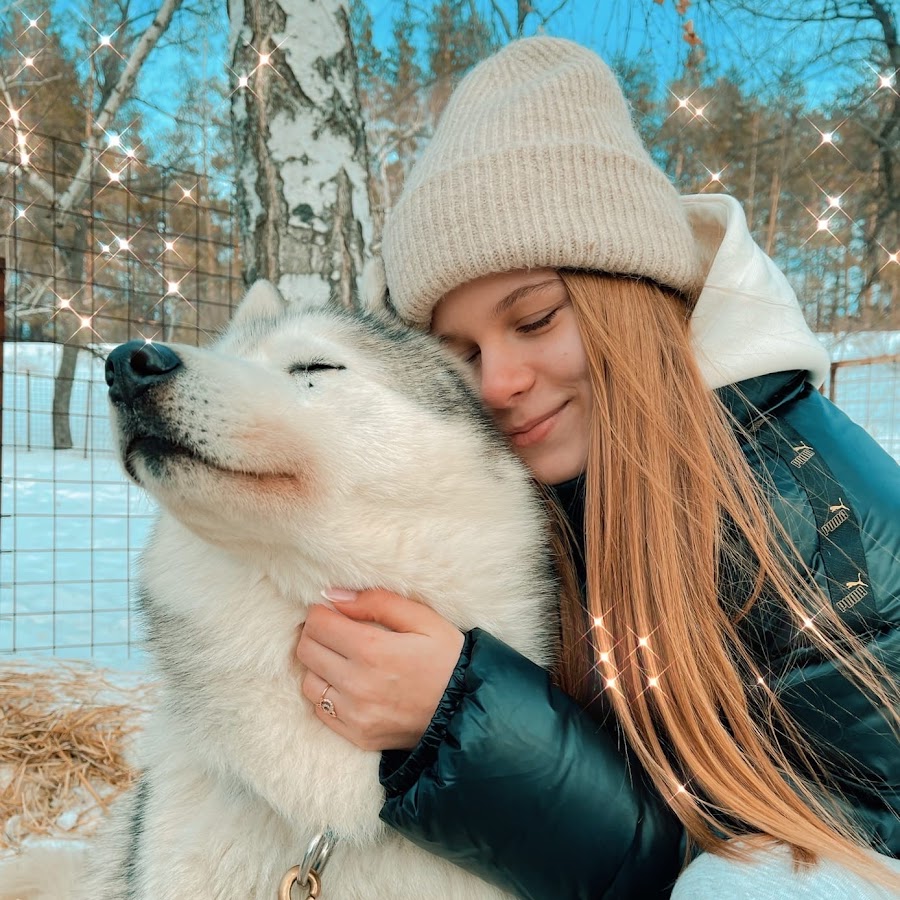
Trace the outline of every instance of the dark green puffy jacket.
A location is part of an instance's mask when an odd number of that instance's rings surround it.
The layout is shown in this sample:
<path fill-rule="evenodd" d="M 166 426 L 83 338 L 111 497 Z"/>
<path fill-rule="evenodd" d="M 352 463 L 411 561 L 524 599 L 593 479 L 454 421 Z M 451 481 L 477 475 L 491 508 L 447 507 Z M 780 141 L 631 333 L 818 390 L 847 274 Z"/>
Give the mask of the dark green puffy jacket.
<path fill-rule="evenodd" d="M 616 735 L 614 723 L 594 720 L 552 684 L 546 672 L 481 630 L 467 634 L 463 652 L 426 735 L 412 753 L 384 753 L 381 778 L 387 795 L 381 818 L 415 843 L 528 900 L 668 897 L 682 862 L 683 830 Z M 785 423 L 824 460 L 839 485 L 836 492 L 859 520 L 867 573 L 861 573 L 869 595 L 852 609 L 852 623 L 878 657 L 900 677 L 900 468 L 871 438 L 807 383 L 803 373 L 780 373 L 746 381 L 717 393 L 746 427 L 763 411 L 774 424 Z M 826 764 L 843 789 L 850 810 L 878 850 L 900 857 L 900 748 L 880 714 L 832 665 L 799 641 L 774 606 L 760 603 L 747 622 L 748 636 L 781 699 L 809 735 L 834 748 Z M 778 492 L 772 505 L 818 579 L 824 579 L 826 566 L 813 510 L 790 454 L 756 443 L 746 451 L 753 468 L 766 468 Z"/>

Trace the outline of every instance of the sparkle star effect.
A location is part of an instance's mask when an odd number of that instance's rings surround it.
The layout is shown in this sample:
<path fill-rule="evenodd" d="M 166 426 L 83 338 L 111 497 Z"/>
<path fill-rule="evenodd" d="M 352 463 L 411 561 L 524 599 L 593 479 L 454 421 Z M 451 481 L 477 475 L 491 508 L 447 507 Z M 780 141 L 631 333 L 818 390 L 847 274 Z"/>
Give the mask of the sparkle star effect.
<path fill-rule="evenodd" d="M 274 66 L 272 57 L 275 50 L 279 49 L 283 41 L 280 41 L 274 48 L 267 50 L 261 50 L 251 45 L 245 45 L 257 55 L 256 65 L 249 71 L 238 72 L 232 69 L 228 69 L 234 77 L 236 85 L 231 95 L 239 91 L 249 90 L 254 96 L 258 96 L 251 86 L 251 78 L 263 69 L 269 70 L 282 77 Z"/>
<path fill-rule="evenodd" d="M 267 49 L 259 50 L 251 46 L 252 50 L 257 53 L 258 61 L 257 67 L 254 71 L 262 67 L 267 67 L 272 66 L 272 56 L 274 51 L 278 51 L 286 38 L 279 42 L 271 49 Z"/>
<path fill-rule="evenodd" d="M 39 23 L 44 14 L 43 12 L 37 16 L 32 18 L 28 18 L 28 24 L 24 31 L 20 34 L 20 38 L 25 37 L 29 31 L 36 31 L 42 35 L 46 36 L 41 28 Z"/>
<path fill-rule="evenodd" d="M 639 670 L 638 682 L 644 685 L 639 691 L 639 696 L 647 691 L 662 692 L 662 678 L 666 669 L 660 670 L 655 663 L 655 655 L 651 647 L 652 635 L 634 635 L 634 644 L 628 643 L 628 653 L 615 665 L 613 661 L 613 650 L 623 646 L 623 642 L 615 641 L 613 646 L 609 645 L 610 634 L 603 624 L 603 616 L 594 616 L 593 627 L 583 636 L 587 639 L 592 632 L 591 644 L 595 648 L 596 660 L 594 670 L 599 678 L 599 686 L 603 691 L 614 690 L 621 691 L 620 682 L 624 673 L 629 676 L 628 684 L 633 684 L 631 667 L 637 666 Z"/>
<path fill-rule="evenodd" d="M 814 229 L 801 246 L 804 246 L 818 234 L 827 234 L 834 238 L 840 245 L 845 246 L 844 241 L 835 233 L 835 229 L 846 220 L 851 219 L 841 207 L 840 198 L 834 195 L 825 195 L 829 202 L 827 209 L 823 212 L 817 212 L 804 205 L 804 207 L 815 222 Z"/>
<path fill-rule="evenodd" d="M 21 63 L 18 70 L 15 74 L 17 76 L 26 70 L 30 70 L 34 72 L 38 75 L 42 74 L 37 65 L 37 55 L 33 53 L 24 54 L 17 50 L 21 58 Z"/>
<path fill-rule="evenodd" d="M 182 255 L 178 250 L 178 241 L 183 235 L 177 237 L 160 233 L 157 238 L 161 243 L 163 249 L 159 251 L 156 257 L 156 261 L 158 262 L 166 258 L 167 254 L 173 254 L 179 260 L 183 259 Z M 165 276 L 160 272 L 161 278 Z"/>
<path fill-rule="evenodd" d="M 74 338 L 77 333 L 86 330 L 90 331 L 98 340 L 102 339 L 93 324 L 94 316 L 88 315 L 75 314 L 78 320 L 78 326 L 75 332 L 71 335 L 70 339 Z"/>
<path fill-rule="evenodd" d="M 259 96 L 253 89 L 251 85 L 251 76 L 256 70 L 255 68 L 249 75 L 245 70 L 239 73 L 229 67 L 229 71 L 234 78 L 235 86 L 231 92 L 231 96 L 240 91 L 249 91 L 255 98 Z"/>
<path fill-rule="evenodd" d="M 817 630 L 814 620 L 814 616 L 808 616 L 803 619 L 800 627 L 802 631 L 818 631 Z"/>
<path fill-rule="evenodd" d="M 241 90 L 247 90 L 254 91 L 251 87 L 251 78 L 264 69 L 274 72 L 277 76 L 282 77 L 275 66 L 273 60 L 274 52 L 280 48 L 284 41 L 282 40 L 269 49 L 261 49 L 248 45 L 250 49 L 256 54 L 257 58 L 256 64 L 249 72 L 243 71 L 239 73 L 232 70 L 232 74 L 236 76 L 236 87 L 232 93 Z"/>
<path fill-rule="evenodd" d="M 844 199 L 856 182 L 854 182 L 838 194 L 828 190 L 814 180 L 813 181 L 823 197 L 823 201 L 827 203 L 827 207 L 824 212 L 818 215 L 807 207 L 807 210 L 816 220 L 824 218 L 831 219 L 838 214 L 848 221 L 852 223 L 852 218 L 844 208 Z"/>
<path fill-rule="evenodd" d="M 55 319 L 59 315 L 64 312 L 74 314 L 80 324 L 72 336 L 85 327 L 91 327 L 91 317 L 83 315 L 76 310 L 74 304 L 76 298 L 79 292 L 70 296 L 64 296 L 59 294 L 50 287 L 49 291 L 55 299 L 54 306 L 54 311 L 51 318 Z M 87 319 L 87 325 L 83 324 L 85 319 Z"/>
<path fill-rule="evenodd" d="M 703 186 L 702 190 L 705 190 L 715 185 L 717 189 L 724 190 L 724 185 L 722 179 L 725 171 L 728 167 L 727 165 L 724 167 L 715 171 L 710 169 L 706 165 L 702 166 L 705 168 L 709 176 L 708 182 Z"/>
<path fill-rule="evenodd" d="M 194 185 L 189 187 L 176 182 L 175 187 L 181 192 L 181 196 L 175 201 L 176 205 L 189 201 L 195 203 L 199 203 L 199 184 L 195 183 Z"/>
<path fill-rule="evenodd" d="M 835 126 L 831 127 L 827 130 L 822 130 L 811 120 L 807 118 L 808 122 L 818 134 L 819 138 L 818 144 L 810 151 L 804 159 L 804 162 L 820 149 L 824 147 L 830 147 L 837 151 L 842 157 L 847 158 L 837 145 L 840 138 L 840 128 L 847 122 L 846 118 Z"/>
<path fill-rule="evenodd" d="M 896 251 L 889 251 L 884 245 L 877 241 L 879 247 L 882 249 L 887 256 L 887 261 L 878 269 L 879 273 L 887 267 L 891 265 L 900 265 L 900 250 Z"/>
<path fill-rule="evenodd" d="M 897 84 L 898 70 L 891 72 L 885 72 L 878 69 L 869 63 L 866 64 L 875 77 L 876 81 L 876 85 L 867 99 L 871 99 L 883 91 L 889 91 L 898 96 Z"/>
<path fill-rule="evenodd" d="M 676 101 L 675 106 L 668 118 L 670 118 L 675 115 L 681 110 L 685 110 L 694 117 L 696 116 L 696 109 L 691 102 L 691 100 L 695 93 L 692 93 L 686 97 L 681 96 L 670 90 L 669 92 Z"/>
<path fill-rule="evenodd" d="M 100 31 L 88 22 L 89 27 L 93 30 L 97 38 L 97 43 L 93 50 L 89 55 L 88 59 L 100 52 L 106 53 L 113 52 L 122 59 L 125 58 L 115 45 L 114 41 L 116 34 L 121 26 L 109 33 Z"/>

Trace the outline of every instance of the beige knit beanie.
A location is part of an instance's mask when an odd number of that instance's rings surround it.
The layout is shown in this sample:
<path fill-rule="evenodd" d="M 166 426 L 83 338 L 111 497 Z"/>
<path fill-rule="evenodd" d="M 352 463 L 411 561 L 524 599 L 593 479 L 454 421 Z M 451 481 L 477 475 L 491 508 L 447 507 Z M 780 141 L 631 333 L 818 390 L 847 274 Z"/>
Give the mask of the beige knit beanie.
<path fill-rule="evenodd" d="M 571 41 L 539 37 L 517 40 L 475 67 L 456 89 L 428 146 L 413 168 L 400 197 L 384 222 L 383 257 L 392 304 L 408 323 L 427 328 L 434 306 L 448 291 L 476 277 L 523 268 L 562 267 L 644 276 L 687 293 L 699 290 L 703 281 L 697 249 L 674 187 L 645 150 L 631 120 L 630 110 L 613 73 L 595 53 Z"/>

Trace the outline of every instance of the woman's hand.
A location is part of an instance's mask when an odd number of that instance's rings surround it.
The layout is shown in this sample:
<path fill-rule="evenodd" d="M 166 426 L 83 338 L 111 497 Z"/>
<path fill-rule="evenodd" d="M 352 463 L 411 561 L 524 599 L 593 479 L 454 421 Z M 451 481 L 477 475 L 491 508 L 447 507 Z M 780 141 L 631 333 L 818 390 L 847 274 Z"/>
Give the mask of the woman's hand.
<path fill-rule="evenodd" d="M 428 606 L 388 591 L 375 589 L 357 592 L 354 599 L 338 601 L 341 594 L 354 596 L 352 591 L 327 590 L 338 612 L 319 604 L 312 607 L 303 626 L 295 655 L 307 669 L 302 682 L 302 693 L 315 705 L 327 689 L 327 698 L 333 702 L 334 717 L 317 705 L 316 713 L 325 724 L 360 748 L 374 751 L 414 748 L 426 730 L 449 681 L 463 645 L 463 633 Z"/>

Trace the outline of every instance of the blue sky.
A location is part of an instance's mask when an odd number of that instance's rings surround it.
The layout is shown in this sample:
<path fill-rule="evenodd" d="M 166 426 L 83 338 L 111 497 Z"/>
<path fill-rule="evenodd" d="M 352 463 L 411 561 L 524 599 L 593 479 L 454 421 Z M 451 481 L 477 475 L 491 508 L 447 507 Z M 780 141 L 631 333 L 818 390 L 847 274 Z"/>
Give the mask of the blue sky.
<path fill-rule="evenodd" d="M 711 0 L 690 6 L 685 16 L 678 15 L 674 0 L 665 0 L 662 4 L 648 0 L 570 0 L 548 23 L 545 33 L 571 39 L 590 47 L 608 59 L 620 54 L 629 59 L 642 59 L 652 65 L 661 85 L 680 75 L 689 49 L 681 34 L 685 20 L 692 20 L 714 71 L 722 72 L 736 66 L 760 92 L 773 87 L 783 69 L 803 65 L 806 90 L 812 102 L 827 103 L 846 81 L 871 74 L 860 46 L 845 55 L 842 64 L 834 66 L 834 60 L 802 65 L 815 56 L 817 47 L 836 47 L 849 32 L 847 24 L 835 22 L 823 29 L 817 24 L 808 24 L 788 38 L 787 26 L 760 22 L 745 14 L 722 14 L 722 4 Z M 394 0 L 371 0 L 369 7 L 375 20 L 376 42 L 384 45 L 389 41 L 391 20 L 400 4 Z M 558 0 L 534 0 L 537 7 L 551 9 L 558 5 Z M 531 15 L 526 24 L 526 33 L 533 34 L 539 21 Z M 499 0 L 507 15 L 514 14 L 514 4 L 509 0 Z M 481 0 L 478 5 L 488 12 L 491 4 Z M 876 26 L 869 24 L 868 33 L 877 33 Z M 773 4 L 761 0 L 761 6 Z"/>
<path fill-rule="evenodd" d="M 833 24 L 824 30 L 811 24 L 788 39 L 783 26 L 766 25 L 747 17 L 722 15 L 722 4 L 708 0 L 692 5 L 685 16 L 679 15 L 672 0 L 569 0 L 551 19 L 545 33 L 570 38 L 591 47 L 609 60 L 619 55 L 650 65 L 660 87 L 680 75 L 689 49 L 681 34 L 685 19 L 691 19 L 705 49 L 712 71 L 724 73 L 732 66 L 742 73 L 752 87 L 763 94 L 777 83 L 779 73 L 787 67 L 800 65 L 814 53 L 816 47 L 838 45 L 847 27 Z M 201 20 L 181 12 L 175 21 L 191 35 L 188 45 L 159 48 L 145 68 L 140 81 L 141 111 L 149 132 L 161 134 L 169 130 L 185 83 L 192 77 L 201 80 L 228 75 L 228 24 L 225 0 L 220 0 L 211 7 L 213 14 Z M 827 104 L 847 82 L 875 78 L 860 44 L 838 66 L 832 62 L 807 65 L 804 71 L 805 88 L 811 104 Z M 84 21 L 85 0 L 51 0 L 50 7 L 56 20 L 74 45 L 78 23 Z M 390 40 L 391 23 L 400 4 L 397 0 L 370 0 L 369 7 L 375 23 L 375 41 L 384 48 Z M 48 0 L 18 0 L 16 5 L 29 15 L 38 15 Z M 133 0 L 133 9 L 152 10 L 158 6 L 159 0 Z M 496 0 L 509 17 L 515 13 L 514 0 Z M 539 7 L 551 9 L 559 0 L 533 0 Z M 538 20 L 533 16 L 528 18 L 527 33 L 534 33 Z M 489 0 L 476 0 L 489 13 Z"/>

